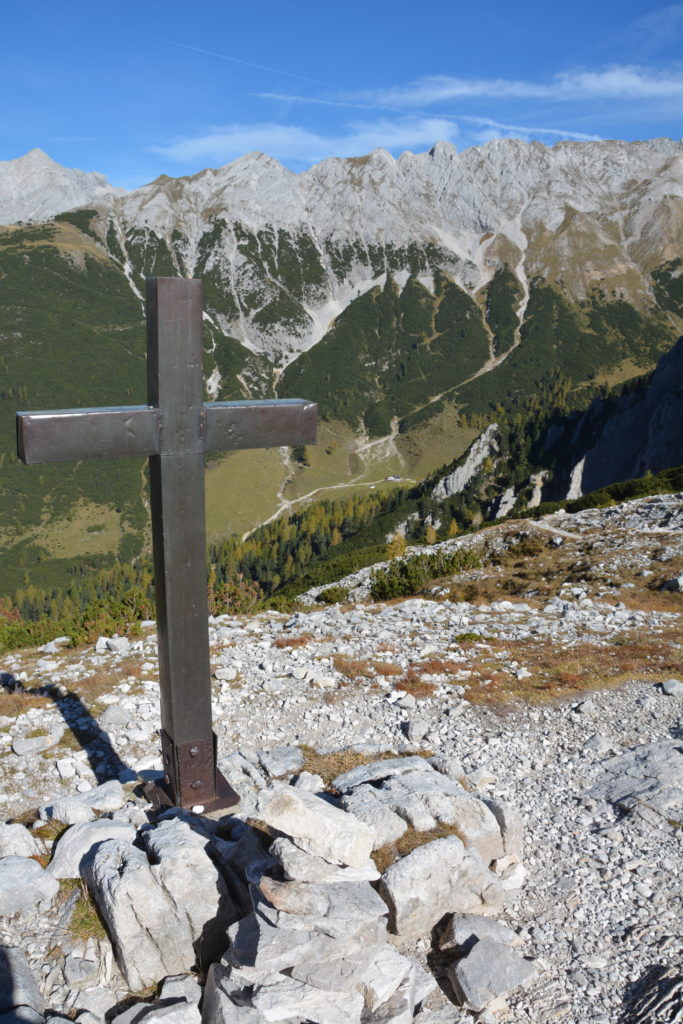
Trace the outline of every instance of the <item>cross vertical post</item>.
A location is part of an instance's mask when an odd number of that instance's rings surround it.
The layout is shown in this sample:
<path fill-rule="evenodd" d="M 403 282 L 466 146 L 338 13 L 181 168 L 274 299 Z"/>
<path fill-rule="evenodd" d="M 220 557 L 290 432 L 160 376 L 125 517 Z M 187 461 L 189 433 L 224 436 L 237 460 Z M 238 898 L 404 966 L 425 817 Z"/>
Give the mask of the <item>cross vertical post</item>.
<path fill-rule="evenodd" d="M 148 404 L 159 409 L 159 453 L 150 456 L 149 467 L 155 589 L 156 594 L 163 767 L 171 790 L 182 806 L 211 803 L 216 798 L 214 772 L 214 738 L 212 730 L 207 597 L 204 482 L 204 435 L 202 351 L 202 283 L 198 280 L 155 278 L 147 280 L 147 348 Z"/>
<path fill-rule="evenodd" d="M 217 768 L 216 739 L 212 729 L 205 528 L 204 457 L 206 452 L 315 443 L 317 406 L 302 399 L 203 403 L 202 281 L 151 277 L 147 281 L 147 347 L 148 405 L 138 406 L 17 413 L 17 451 L 25 464 L 107 457 L 147 456 L 149 466 L 159 665 L 163 783 L 147 785 L 147 796 L 158 806 L 178 804 L 187 807 L 202 805 L 205 810 L 227 808 L 239 800 Z"/>

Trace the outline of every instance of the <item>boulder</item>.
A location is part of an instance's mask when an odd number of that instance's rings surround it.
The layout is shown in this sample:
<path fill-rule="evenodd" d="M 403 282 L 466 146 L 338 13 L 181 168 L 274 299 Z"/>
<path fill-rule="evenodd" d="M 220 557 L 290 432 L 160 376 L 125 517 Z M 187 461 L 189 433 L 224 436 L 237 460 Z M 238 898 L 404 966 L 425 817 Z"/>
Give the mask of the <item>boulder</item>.
<path fill-rule="evenodd" d="M 285 879 L 294 881 L 319 882 L 373 881 L 378 879 L 380 875 L 370 857 L 362 867 L 355 867 L 334 865 L 321 858 L 305 852 L 285 837 L 280 837 L 271 844 L 270 854 L 278 860 L 283 869 Z"/>
<path fill-rule="evenodd" d="M 18 823 L 10 824 L 0 824 L 0 858 L 14 856 L 27 858 L 37 855 L 44 855 L 46 851 L 45 843 L 39 837 L 35 836 L 23 825 Z"/>
<path fill-rule="evenodd" d="M 96 811 L 102 813 L 111 813 L 123 807 L 126 802 L 124 790 L 120 781 L 113 779 L 82 793 L 59 799 L 49 804 L 44 805 L 39 809 L 40 819 L 45 820 L 57 820 L 67 824 L 75 824 L 94 820 Z"/>
<path fill-rule="evenodd" d="M 151 865 L 143 851 L 118 840 L 110 840 L 100 845 L 85 865 L 84 874 L 114 942 L 119 967 L 131 990 L 137 991 L 168 976 L 189 972 L 198 957 L 204 962 L 218 958 L 226 946 L 225 929 L 237 915 L 224 879 L 206 852 L 208 840 L 192 831 L 185 822 L 170 820 L 142 833 L 143 842 L 152 859 Z"/>
<path fill-rule="evenodd" d="M 437 986 L 434 978 L 413 961 L 399 953 L 393 946 L 387 944 L 381 948 L 376 956 L 371 959 L 366 958 L 363 968 L 358 979 L 367 1009 L 373 1013 L 389 1001 L 407 979 L 412 982 L 413 1010 L 416 1003 L 420 1002 Z"/>
<path fill-rule="evenodd" d="M 189 1003 L 198 1005 L 201 1000 L 202 994 L 202 990 L 195 974 L 184 974 L 183 975 L 169 976 L 162 983 L 159 995 L 160 1000 L 184 1000 Z"/>
<path fill-rule="evenodd" d="M 501 833 L 505 856 L 513 855 L 521 857 L 523 847 L 524 825 L 522 817 L 515 809 L 505 802 L 487 797 L 484 802 L 495 818 Z"/>
<path fill-rule="evenodd" d="M 50 904 L 58 891 L 59 883 L 54 877 L 46 872 L 37 861 L 29 858 L 14 856 L 0 858 L 0 917 L 12 915 Z"/>
<path fill-rule="evenodd" d="M 44 1024 L 45 1017 L 30 1007 L 24 1006 L 20 1006 L 5 1013 L 0 1013 L 0 1024 Z"/>
<path fill-rule="evenodd" d="M 80 800 L 76 795 L 54 800 L 56 801 L 39 809 L 41 819 L 58 821 L 66 825 L 75 825 L 94 821 L 96 817 L 95 812 L 86 804 Z"/>
<path fill-rule="evenodd" d="M 683 753 L 680 742 L 676 740 L 662 740 L 637 747 L 602 762 L 602 773 L 594 784 L 584 795 L 597 800 L 606 800 L 653 823 L 666 822 L 671 819 L 678 821 L 683 820 Z"/>
<path fill-rule="evenodd" d="M 439 941 L 439 948 L 444 951 L 453 950 L 469 951 L 477 941 L 491 940 L 508 945 L 514 944 L 518 940 L 515 932 L 498 921 L 475 914 L 454 914 L 450 919 Z"/>
<path fill-rule="evenodd" d="M 231 996 L 235 986 L 230 983 L 231 969 L 220 963 L 215 963 L 210 966 L 207 978 L 202 1006 L 202 1024 L 265 1024 L 265 1019 L 259 1010 L 243 1003 L 236 1003 Z M 297 1024 L 296 1018 L 292 1018 L 289 1024 Z"/>
<path fill-rule="evenodd" d="M 408 823 L 393 810 L 382 801 L 376 788 L 368 783 L 359 786 L 341 798 L 341 806 L 356 817 L 374 829 L 375 835 L 373 849 L 377 849 L 387 844 L 394 842 L 408 830 Z"/>
<path fill-rule="evenodd" d="M 105 710 L 99 718 L 99 723 L 102 728 L 106 730 L 118 726 L 128 726 L 131 722 L 131 711 L 118 704 L 111 704 Z"/>
<path fill-rule="evenodd" d="M 488 939 L 483 939 L 475 944 L 467 956 L 449 967 L 448 974 L 459 1002 L 468 1009 L 479 1012 L 495 999 L 506 996 L 510 992 L 521 985 L 528 983 L 537 973 L 534 965 L 504 944 Z"/>
<path fill-rule="evenodd" d="M 201 1015 L 197 1005 L 188 1003 L 184 1000 L 167 1005 L 153 1005 L 150 1010 L 135 1020 L 135 1024 L 139 1021 L 148 1024 L 192 1024 L 201 1024 Z"/>
<path fill-rule="evenodd" d="M 81 865 L 85 857 L 93 853 L 99 844 L 110 839 L 115 839 L 130 843 L 134 841 L 136 832 L 133 826 L 127 823 L 114 821 L 106 818 L 102 818 L 85 823 L 73 825 L 62 833 L 55 845 L 52 859 L 46 870 L 55 878 L 78 878 L 81 873 Z"/>
<path fill-rule="evenodd" d="M 420 846 L 388 868 L 381 879 L 379 890 L 390 910 L 390 929 L 401 937 L 416 938 L 426 935 L 446 913 L 466 913 L 470 912 L 491 914 L 501 909 L 503 901 L 503 891 L 495 875 L 488 869 L 475 849 L 466 849 L 458 837 L 450 836 Z"/>
<path fill-rule="evenodd" d="M 430 775 L 420 772 L 414 772 L 390 779 L 378 789 L 378 798 L 418 831 L 429 831 L 439 823 L 454 825 L 465 845 L 477 849 L 486 864 L 504 854 L 504 846 L 499 826 L 493 814 L 481 800 L 464 792 L 460 784 L 434 772 Z"/>
<path fill-rule="evenodd" d="M 272 980 L 255 985 L 251 1000 L 253 1005 L 267 1022 L 287 1021 L 299 1015 L 318 1024 L 360 1024 L 363 1007 L 363 998 L 360 992 L 342 990 L 337 992 L 325 991 L 283 975 L 275 975 Z"/>
<path fill-rule="evenodd" d="M 29 737 L 15 737 L 12 742 L 12 751 L 19 756 L 33 756 L 41 753 L 58 744 L 62 738 L 65 730 L 63 726 L 60 726 L 46 734 Z"/>
<path fill-rule="evenodd" d="M 347 793 L 360 785 L 384 780 L 399 775 L 414 771 L 434 772 L 434 770 L 426 759 L 417 756 L 389 758 L 359 766 L 337 776 L 332 782 L 332 787 L 342 793 Z"/>
<path fill-rule="evenodd" d="M 304 754 L 298 747 L 284 746 L 268 751 L 258 751 L 258 758 L 260 765 L 269 777 L 276 778 L 298 772 L 304 764 Z"/>
<path fill-rule="evenodd" d="M 110 652 L 124 656 L 130 653 L 131 647 L 129 639 L 125 637 L 114 636 L 105 640 L 105 648 Z"/>

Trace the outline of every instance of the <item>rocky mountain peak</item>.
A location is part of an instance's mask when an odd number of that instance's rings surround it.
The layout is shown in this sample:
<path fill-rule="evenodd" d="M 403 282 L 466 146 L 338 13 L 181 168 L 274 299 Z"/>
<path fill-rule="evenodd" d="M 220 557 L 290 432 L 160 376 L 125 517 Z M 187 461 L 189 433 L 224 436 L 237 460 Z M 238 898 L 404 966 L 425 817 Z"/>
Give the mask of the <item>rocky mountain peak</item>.
<path fill-rule="evenodd" d="M 125 190 L 113 188 L 102 174 L 64 167 L 39 148 L 35 148 L 16 160 L 0 161 L 0 224 L 11 224 L 28 220 L 45 220 L 61 212 L 93 203 L 108 203 L 117 195 L 122 195 Z"/>

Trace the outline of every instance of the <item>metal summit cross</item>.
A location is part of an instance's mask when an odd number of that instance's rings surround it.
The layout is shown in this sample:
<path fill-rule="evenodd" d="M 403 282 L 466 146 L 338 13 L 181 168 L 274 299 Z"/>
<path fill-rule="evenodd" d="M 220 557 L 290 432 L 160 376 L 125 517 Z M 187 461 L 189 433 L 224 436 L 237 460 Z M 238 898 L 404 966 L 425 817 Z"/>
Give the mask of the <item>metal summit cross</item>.
<path fill-rule="evenodd" d="M 317 405 L 300 399 L 203 403 L 202 280 L 151 278 L 147 280 L 147 353 L 148 405 L 17 413 L 18 456 L 27 464 L 106 457 L 149 456 L 149 466 L 158 642 L 161 718 L 161 740 L 165 779 L 151 796 L 157 804 L 203 805 L 206 810 L 233 805 L 238 799 L 216 767 L 216 739 L 212 729 L 205 537 L 204 462 L 205 452 L 315 443 Z"/>

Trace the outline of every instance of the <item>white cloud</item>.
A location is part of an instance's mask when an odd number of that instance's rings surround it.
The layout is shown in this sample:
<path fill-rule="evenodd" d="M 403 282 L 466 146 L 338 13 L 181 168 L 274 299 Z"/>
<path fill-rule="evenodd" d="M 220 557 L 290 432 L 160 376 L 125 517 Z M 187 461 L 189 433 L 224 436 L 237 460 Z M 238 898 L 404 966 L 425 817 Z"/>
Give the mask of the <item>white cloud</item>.
<path fill-rule="evenodd" d="M 652 11 L 636 20 L 629 28 L 631 33 L 637 33 L 640 50 L 642 54 L 651 54 L 663 47 L 670 46 L 675 40 L 683 26 L 683 4 L 674 4 L 658 10 Z"/>
<path fill-rule="evenodd" d="M 626 100 L 683 98 L 683 77 L 671 71 L 659 72 L 635 66 L 615 66 L 599 71 L 571 71 L 558 73 L 545 82 L 503 79 L 470 79 L 442 75 L 425 77 L 407 85 L 358 93 L 353 97 L 368 103 L 401 109 L 432 105 L 436 103 L 467 98 L 524 99 L 538 99 L 562 101 L 573 101 L 595 99 L 617 99 Z"/>
<path fill-rule="evenodd" d="M 309 131 L 300 126 L 265 123 L 252 125 L 236 124 L 214 127 L 198 137 L 180 139 L 166 146 L 156 146 L 154 150 L 180 163 L 191 163 L 206 161 L 222 164 L 254 150 L 262 151 L 281 160 L 295 160 L 304 163 L 313 163 L 331 156 L 346 157 L 363 155 L 375 148 L 381 147 L 391 150 L 400 150 L 430 147 L 438 140 L 454 141 L 458 134 L 458 127 L 452 120 L 439 117 L 415 117 L 394 120 L 380 119 L 374 122 L 361 121 L 350 124 L 338 135 L 325 135 Z"/>
<path fill-rule="evenodd" d="M 483 130 L 478 136 L 487 140 L 491 138 L 502 137 L 531 138 L 537 136 L 553 136 L 559 138 L 580 141 L 601 141 L 601 136 L 579 132 L 571 131 L 560 128 L 544 128 L 502 123 L 489 118 L 464 115 L 453 115 L 458 120 L 483 126 Z"/>

